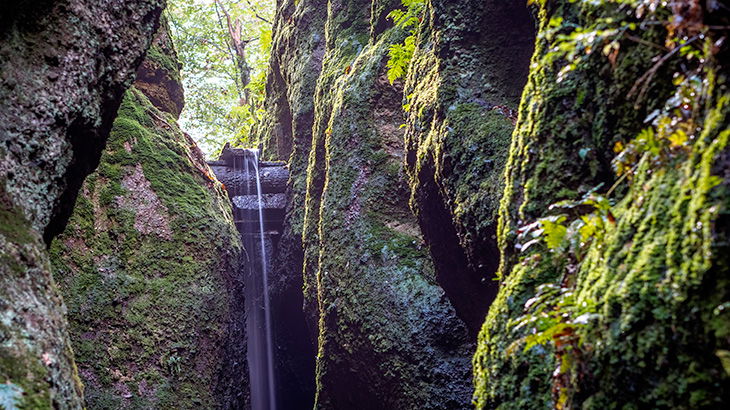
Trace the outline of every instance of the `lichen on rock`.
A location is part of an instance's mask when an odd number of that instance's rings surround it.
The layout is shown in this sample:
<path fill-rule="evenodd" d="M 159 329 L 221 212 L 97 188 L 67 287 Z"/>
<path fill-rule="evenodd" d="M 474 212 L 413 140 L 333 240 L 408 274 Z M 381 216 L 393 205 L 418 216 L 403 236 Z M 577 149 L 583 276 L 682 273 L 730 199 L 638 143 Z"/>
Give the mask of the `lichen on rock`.
<path fill-rule="evenodd" d="M 248 397 L 242 269 L 243 255 L 240 239 L 232 220 L 229 199 L 221 184 L 216 181 L 194 142 L 178 128 L 175 118 L 179 112 L 174 104 L 154 103 L 141 91 L 155 88 L 139 85 L 146 78 L 138 78 L 136 85 L 125 95 L 98 170 L 86 179 L 67 228 L 51 245 L 54 273 L 67 305 L 71 339 L 89 407 L 97 408 L 236 408 L 248 406 Z M 155 46 L 168 34 L 157 35 Z M 165 78 L 177 78 L 176 73 L 163 74 Z M 158 107 L 170 107 L 171 112 L 161 111 Z"/>
<path fill-rule="evenodd" d="M 403 39 L 405 33 L 392 27 L 372 29 L 398 2 L 343 1 L 331 3 L 326 29 L 327 46 L 314 97 L 314 120 L 307 173 L 307 186 L 303 229 L 305 312 L 317 333 L 316 408 L 362 407 L 364 403 L 391 408 L 462 408 L 468 405 L 469 387 L 464 377 L 468 375 L 468 343 L 465 327 L 436 283 L 429 254 L 423 246 L 419 228 L 407 205 L 408 192 L 402 167 L 403 153 L 402 114 L 402 88 L 388 83 L 386 69 L 389 46 Z"/>
<path fill-rule="evenodd" d="M 671 73 L 684 67 L 668 56 L 660 65 L 657 47 L 670 35 L 663 24 L 643 22 L 671 17 L 672 10 L 660 7 L 654 14 L 640 14 L 610 1 L 539 6 L 540 34 L 507 165 L 506 186 L 501 206 L 499 236 L 502 258 L 500 291 L 483 326 L 474 360 L 475 401 L 478 408 L 723 408 L 728 403 L 728 375 L 718 354 L 728 350 L 728 319 L 724 310 L 728 299 L 727 226 L 728 193 L 727 188 L 728 91 L 724 49 L 703 56 L 697 107 L 695 137 L 667 160 L 645 154 L 631 168 L 631 176 L 616 179 L 610 163 L 614 154 L 653 123 L 644 121 L 651 112 L 661 113 L 675 88 Z M 594 199 L 603 194 L 614 196 L 605 202 L 610 208 L 600 233 L 576 245 L 582 248 L 580 257 L 541 244 L 527 249 L 518 237 L 537 219 L 560 211 L 560 201 L 574 201 L 586 195 Z M 612 27 L 635 27 L 645 28 L 617 40 L 619 52 L 590 53 L 578 48 L 585 55 L 571 60 L 555 50 L 572 33 L 613 33 Z M 537 324 L 522 325 L 537 302 L 545 305 L 559 323 L 545 330 Z M 540 303 L 546 285 L 558 290 L 565 298 Z M 655 73 L 640 99 L 633 91 L 648 71 Z M 526 345 L 529 335 L 545 335 L 546 341 Z M 585 210 L 575 210 L 574 218 L 588 215 Z"/>
<path fill-rule="evenodd" d="M 290 203 L 278 257 L 274 265 L 274 293 L 278 287 L 303 283 L 304 314 L 317 346 L 316 391 L 315 408 L 379 406 L 387 408 L 466 408 L 469 404 L 467 331 L 435 279 L 431 257 L 424 245 L 420 227 L 408 207 L 408 190 L 402 163 L 404 157 L 402 84 L 389 84 L 386 71 L 389 46 L 402 41 L 406 33 L 394 27 L 387 14 L 401 5 L 400 1 L 283 1 L 277 12 L 267 96 L 268 113 L 262 134 L 265 156 L 289 160 L 290 179 L 288 191 Z"/>
<path fill-rule="evenodd" d="M 469 325 L 472 335 L 476 335 L 497 288 L 494 276 L 500 261 L 496 238 L 497 214 L 503 189 L 503 176 L 520 96 L 525 83 L 534 41 L 534 23 L 524 1 L 492 1 L 478 2 L 462 0 L 445 2 L 428 2 L 405 86 L 404 104 L 408 109 L 406 128 L 406 169 L 411 189 L 411 207 L 417 216 L 435 263 L 438 280 L 452 301 L 459 315 Z"/>
<path fill-rule="evenodd" d="M 14 405 L 23 408 L 83 408 L 82 387 L 77 375 L 68 339 L 64 305 L 53 280 L 46 246 L 64 227 L 84 178 L 97 164 L 124 91 L 131 83 L 134 72 L 149 45 L 164 3 L 162 0 L 107 1 L 61 0 L 62 1 L 4 2 L 0 16 L 0 236 L 0 377 L 4 399 L 9 391 Z"/>

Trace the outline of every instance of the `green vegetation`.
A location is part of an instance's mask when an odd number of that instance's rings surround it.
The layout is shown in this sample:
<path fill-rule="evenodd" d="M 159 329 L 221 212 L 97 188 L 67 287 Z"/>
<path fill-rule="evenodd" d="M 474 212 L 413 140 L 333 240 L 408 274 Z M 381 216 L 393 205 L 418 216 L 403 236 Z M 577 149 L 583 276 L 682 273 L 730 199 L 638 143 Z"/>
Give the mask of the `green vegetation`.
<path fill-rule="evenodd" d="M 404 9 L 395 9 L 388 14 L 388 18 L 392 20 L 397 28 L 406 31 L 408 34 L 402 43 L 393 44 L 389 46 L 389 58 L 387 63 L 388 73 L 388 78 L 391 84 L 397 79 L 405 77 L 415 48 L 417 29 L 424 16 L 425 4 L 425 0 L 400 0 Z"/>
<path fill-rule="evenodd" d="M 166 15 L 171 24 L 173 38 L 182 64 L 182 80 L 186 93 L 186 106 L 181 117 L 181 127 L 191 134 L 208 156 L 215 156 L 225 143 L 249 146 L 258 144 L 253 134 L 263 115 L 264 90 L 271 44 L 272 28 L 275 5 L 274 0 L 197 0 L 193 1 L 173 0 L 168 6 Z"/>
<path fill-rule="evenodd" d="M 673 408 L 717 407 L 727 400 L 724 388 L 729 380 L 721 359 L 730 344 L 728 319 L 723 307 L 730 293 L 727 277 L 727 228 L 720 223 L 729 208 L 727 182 L 714 173 L 727 148 L 728 98 L 724 86 L 726 70 L 716 56 L 717 34 L 690 9 L 672 9 L 647 2 L 627 2 L 623 4 L 585 3 L 559 7 L 548 20 L 543 7 L 541 37 L 529 88 L 526 92 L 521 115 L 508 166 L 508 183 L 500 214 L 500 239 L 503 253 L 500 294 L 491 309 L 480 335 L 479 348 L 474 358 L 477 407 L 495 406 L 527 408 L 622 408 L 626 406 Z M 583 119 L 569 108 L 574 96 L 584 108 L 595 118 L 615 118 L 630 110 L 643 114 L 649 127 L 641 129 L 641 116 L 620 123 L 608 128 L 589 127 L 588 139 L 577 132 Z M 615 82 L 607 84 L 594 78 L 594 93 L 582 89 L 586 79 L 602 66 Z M 566 172 L 570 160 L 583 164 L 576 172 L 550 178 L 552 168 Z M 540 143 L 541 158 L 531 158 L 529 146 Z M 613 148 L 616 155 L 610 162 L 599 155 Z M 616 177 L 605 178 L 608 162 Z M 550 142 L 539 139 L 544 134 L 553 134 Z"/>

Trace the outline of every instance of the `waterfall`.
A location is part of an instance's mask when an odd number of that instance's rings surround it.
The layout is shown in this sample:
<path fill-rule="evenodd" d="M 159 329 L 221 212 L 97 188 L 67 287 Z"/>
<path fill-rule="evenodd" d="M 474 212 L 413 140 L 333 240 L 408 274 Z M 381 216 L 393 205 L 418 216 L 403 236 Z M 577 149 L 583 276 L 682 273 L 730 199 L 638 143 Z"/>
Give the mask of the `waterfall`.
<path fill-rule="evenodd" d="M 245 282 L 246 300 L 248 359 L 251 391 L 251 406 L 253 410 L 276 410 L 276 399 L 271 314 L 270 310 L 268 269 L 270 253 L 268 249 L 271 245 L 264 226 L 263 201 L 259 168 L 259 150 L 245 150 L 244 157 L 234 159 L 234 169 L 238 170 L 242 161 L 243 171 L 247 181 L 255 180 L 255 186 L 246 185 L 243 192 L 233 192 L 234 196 L 245 195 L 256 195 L 258 200 L 258 215 L 253 215 L 253 210 L 242 218 L 245 222 L 242 232 L 242 237 L 249 261 L 249 267 Z M 249 223 L 258 219 L 258 226 Z M 251 179 L 251 172 L 255 174 Z"/>

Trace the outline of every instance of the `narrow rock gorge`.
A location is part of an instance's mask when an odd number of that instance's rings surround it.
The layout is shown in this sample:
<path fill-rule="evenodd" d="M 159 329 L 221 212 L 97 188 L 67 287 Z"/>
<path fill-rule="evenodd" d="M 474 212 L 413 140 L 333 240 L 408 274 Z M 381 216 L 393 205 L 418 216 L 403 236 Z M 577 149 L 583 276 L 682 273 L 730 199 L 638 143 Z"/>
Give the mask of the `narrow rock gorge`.
<path fill-rule="evenodd" d="M 0 409 L 503 409 L 726 408 L 730 402 L 730 227 L 729 71 L 730 4 L 726 1 L 296 0 L 106 0 L 10 1 L 0 11 Z"/>

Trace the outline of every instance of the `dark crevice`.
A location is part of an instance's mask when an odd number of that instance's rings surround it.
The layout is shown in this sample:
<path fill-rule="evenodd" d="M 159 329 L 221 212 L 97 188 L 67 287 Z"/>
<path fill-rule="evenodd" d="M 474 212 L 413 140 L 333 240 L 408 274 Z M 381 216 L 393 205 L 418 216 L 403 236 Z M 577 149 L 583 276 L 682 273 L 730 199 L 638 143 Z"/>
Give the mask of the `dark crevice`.
<path fill-rule="evenodd" d="M 450 212 L 438 193 L 438 187 L 432 183 L 420 187 L 418 202 L 423 205 L 419 211 L 419 221 L 425 239 L 429 247 L 434 263 L 437 275 L 437 280 L 453 305 L 460 319 L 464 321 L 468 328 L 471 339 L 475 340 L 483 322 L 490 303 L 496 296 L 498 289 L 498 283 L 487 279 L 471 268 L 464 250 L 461 246 Z M 485 271 L 495 271 L 498 265 L 485 267 Z M 424 169 L 425 173 L 433 170 Z"/>
<path fill-rule="evenodd" d="M 283 409 L 312 409 L 315 392 L 314 378 L 316 349 L 305 320 L 303 308 L 303 275 L 301 269 L 303 265 L 303 254 L 301 241 L 295 239 L 287 229 L 281 241 L 273 268 L 270 290 L 273 328 L 274 332 L 277 388 L 278 405 Z"/>
<path fill-rule="evenodd" d="M 102 152 L 106 145 L 106 137 L 108 136 L 120 105 L 122 96 L 125 90 L 120 87 L 109 93 L 114 96 L 113 100 L 107 101 L 101 110 L 102 123 L 97 129 L 83 117 L 78 117 L 69 125 L 67 133 L 72 150 L 72 158 L 65 174 L 66 186 L 62 194 L 53 208 L 51 218 L 43 233 L 44 242 L 49 246 L 54 237 L 63 232 L 73 210 L 77 196 L 86 177 L 96 169 L 99 164 Z"/>
<path fill-rule="evenodd" d="M 50 12 L 55 2 L 52 0 L 3 0 L 0 4 L 0 39 L 4 38 L 6 34 L 15 31 L 23 32 L 28 31 L 40 31 L 44 28 L 37 23 L 46 15 Z"/>
<path fill-rule="evenodd" d="M 486 113 L 496 112 L 505 115 L 505 121 L 514 121 L 520 98 L 528 77 L 530 60 L 533 53 L 536 29 L 532 13 L 524 2 L 487 1 L 478 5 L 462 1 L 449 2 L 434 2 L 430 4 L 430 43 L 425 44 L 428 53 L 431 43 L 438 62 L 438 71 L 444 82 L 439 87 L 440 101 L 422 106 L 422 118 L 432 118 L 437 122 L 455 129 L 444 134 L 439 153 L 431 152 L 423 160 L 416 157 L 425 131 L 415 130 L 406 152 L 406 165 L 413 173 L 415 210 L 435 264 L 438 280 L 460 317 L 467 325 L 473 338 L 477 335 L 490 305 L 496 296 L 499 285 L 494 279 L 499 263 L 499 250 L 496 237 L 498 195 L 481 197 L 479 204 L 457 217 L 460 198 L 459 189 L 479 183 L 497 182 L 502 175 L 509 150 L 510 141 L 497 126 L 484 131 L 471 125 L 479 126 L 479 119 L 458 118 L 453 113 L 452 107 L 477 105 Z M 483 157 L 488 156 L 491 167 L 483 169 L 479 175 L 464 175 L 465 164 Z M 475 129 L 485 133 L 470 152 L 464 146 Z"/>

